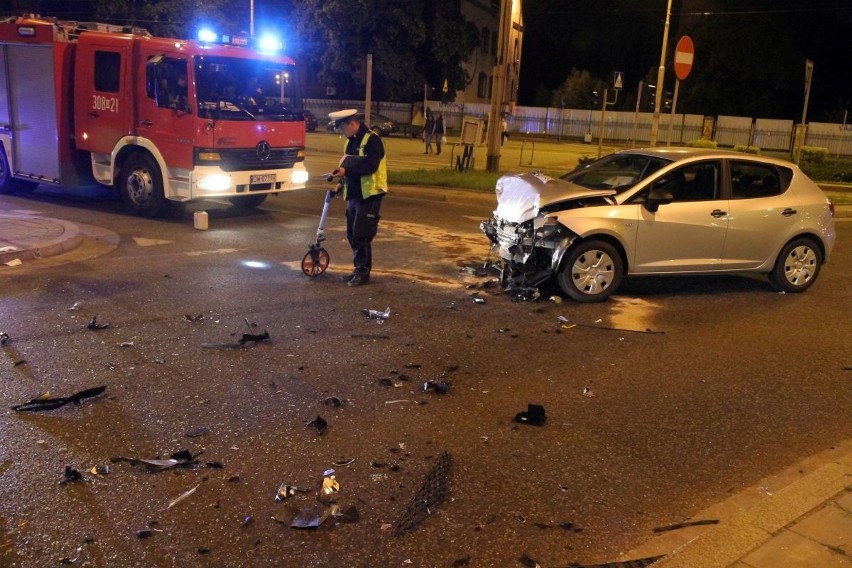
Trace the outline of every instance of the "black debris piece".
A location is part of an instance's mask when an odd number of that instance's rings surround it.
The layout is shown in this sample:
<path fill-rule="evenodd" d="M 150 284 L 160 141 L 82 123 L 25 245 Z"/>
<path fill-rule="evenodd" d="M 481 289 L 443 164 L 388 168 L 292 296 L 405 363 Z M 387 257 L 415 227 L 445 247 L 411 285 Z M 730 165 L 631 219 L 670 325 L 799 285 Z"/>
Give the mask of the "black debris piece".
<path fill-rule="evenodd" d="M 533 559 L 529 556 L 525 554 L 517 560 L 522 565 L 528 568 L 539 568 L 539 565 L 537 561 Z"/>
<path fill-rule="evenodd" d="M 328 424 L 325 419 L 318 415 L 316 418 L 306 423 L 306 427 L 314 427 L 318 435 L 324 434 L 327 430 Z"/>
<path fill-rule="evenodd" d="M 112 463 L 123 462 L 127 462 L 134 465 L 141 464 L 146 466 L 149 471 L 154 472 L 158 472 L 177 467 L 183 467 L 188 468 L 198 465 L 197 457 L 203 452 L 193 455 L 187 450 L 182 450 L 175 453 L 168 459 L 141 459 L 124 457 L 118 456 L 111 459 Z"/>
<path fill-rule="evenodd" d="M 450 454 L 445 451 L 440 454 L 430 470 L 426 475 L 420 488 L 411 499 L 403 512 L 394 524 L 392 531 L 393 536 L 399 536 L 416 529 L 418 525 L 435 511 L 436 507 L 447 499 L 449 492 L 451 469 L 451 461 Z"/>
<path fill-rule="evenodd" d="M 241 338 L 237 341 L 240 345 L 244 345 L 249 342 L 257 342 L 266 340 L 270 339 L 269 331 L 265 331 L 261 334 L 243 334 Z"/>
<path fill-rule="evenodd" d="M 428 381 L 424 383 L 423 388 L 423 392 L 432 391 L 438 394 L 447 394 L 450 388 L 450 383 L 447 381 L 434 380 L 436 381 Z"/>
<path fill-rule="evenodd" d="M 148 528 L 144 529 L 138 530 L 136 534 L 137 538 L 142 539 L 148 538 L 152 536 L 153 536 L 153 532 L 151 528 Z"/>
<path fill-rule="evenodd" d="M 79 406 L 82 400 L 98 396 L 105 392 L 106 386 L 99 386 L 78 392 L 68 397 L 55 398 L 43 397 L 37 397 L 25 403 L 11 407 L 12 410 L 19 411 L 29 411 L 33 412 L 38 411 L 53 410 L 71 403 Z"/>
<path fill-rule="evenodd" d="M 453 561 L 452 568 L 460 568 L 464 566 L 469 566 L 471 559 L 471 555 L 466 555 Z"/>
<path fill-rule="evenodd" d="M 354 523 L 360 520 L 360 514 L 357 508 L 353 505 L 350 505 L 345 508 L 341 508 L 337 506 L 332 506 L 332 515 L 337 522 L 348 524 L 349 523 Z"/>
<path fill-rule="evenodd" d="M 109 322 L 102 324 L 97 323 L 97 315 L 94 315 L 87 325 L 88 330 L 100 330 L 108 328 L 111 324 Z"/>
<path fill-rule="evenodd" d="M 699 520 L 682 522 L 678 523 L 654 528 L 652 532 L 659 533 L 693 526 L 714 525 L 719 523 L 719 520 L 715 519 L 706 519 L 704 520 Z"/>
<path fill-rule="evenodd" d="M 206 427 L 200 427 L 189 431 L 184 434 L 188 437 L 192 438 L 201 436 L 208 433 L 209 429 Z"/>
<path fill-rule="evenodd" d="M 571 568 L 644 568 L 663 558 L 664 554 L 656 556 L 626 561 L 619 561 L 601 564 L 588 565 L 570 564 Z"/>
<path fill-rule="evenodd" d="M 83 477 L 81 473 L 77 470 L 71 467 L 66 465 L 64 469 L 64 473 L 62 481 L 60 481 L 60 484 L 83 481 Z"/>
<path fill-rule="evenodd" d="M 323 402 L 327 405 L 336 408 L 343 406 L 345 400 L 340 398 L 336 396 L 331 396 L 326 398 Z"/>
<path fill-rule="evenodd" d="M 0 345 L 6 345 L 10 338 L 7 332 L 0 332 Z"/>
<path fill-rule="evenodd" d="M 509 291 L 512 302 L 532 302 L 536 301 L 541 297 L 538 288 L 532 287 L 520 287 L 518 288 L 514 288 Z"/>
<path fill-rule="evenodd" d="M 530 424 L 531 425 L 542 426 L 546 421 L 546 417 L 545 408 L 540 405 L 529 403 L 527 411 L 523 411 L 516 414 L 514 421 L 518 423 Z"/>
<path fill-rule="evenodd" d="M 204 319 L 204 315 L 200 314 L 193 316 L 189 314 L 185 314 L 184 316 L 184 320 L 192 323 L 200 321 Z"/>

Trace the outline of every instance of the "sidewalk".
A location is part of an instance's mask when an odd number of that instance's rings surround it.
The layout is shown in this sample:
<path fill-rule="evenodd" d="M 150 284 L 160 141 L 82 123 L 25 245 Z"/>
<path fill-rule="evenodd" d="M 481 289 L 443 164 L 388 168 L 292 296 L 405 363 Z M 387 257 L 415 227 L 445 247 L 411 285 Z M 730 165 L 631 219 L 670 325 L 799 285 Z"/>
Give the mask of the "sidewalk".
<path fill-rule="evenodd" d="M 46 257 L 61 254 L 77 247 L 83 240 L 77 225 L 68 221 L 21 212 L 0 211 L 0 264 L 6 264 Z"/>

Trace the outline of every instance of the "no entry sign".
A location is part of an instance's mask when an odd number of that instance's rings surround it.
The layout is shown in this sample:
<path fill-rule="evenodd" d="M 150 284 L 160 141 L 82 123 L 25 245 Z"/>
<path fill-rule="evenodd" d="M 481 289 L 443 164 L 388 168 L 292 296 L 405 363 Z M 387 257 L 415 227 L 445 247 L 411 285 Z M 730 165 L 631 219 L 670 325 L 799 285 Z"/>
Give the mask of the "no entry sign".
<path fill-rule="evenodd" d="M 683 36 L 678 42 L 675 50 L 674 61 L 674 68 L 676 76 L 680 80 L 685 80 L 689 74 L 693 65 L 694 55 L 694 44 L 689 36 Z"/>

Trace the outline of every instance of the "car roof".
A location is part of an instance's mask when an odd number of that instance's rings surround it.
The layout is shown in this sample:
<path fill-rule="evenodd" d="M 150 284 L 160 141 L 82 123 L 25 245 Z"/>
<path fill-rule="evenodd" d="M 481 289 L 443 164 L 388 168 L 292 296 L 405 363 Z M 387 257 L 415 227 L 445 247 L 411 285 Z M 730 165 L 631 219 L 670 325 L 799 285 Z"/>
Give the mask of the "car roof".
<path fill-rule="evenodd" d="M 655 148 L 640 148 L 620 151 L 616 154 L 641 155 L 671 160 L 675 162 L 686 160 L 703 158 L 736 159 L 750 160 L 782 166 L 795 169 L 795 164 L 784 159 L 769 157 L 757 154 L 750 154 L 732 150 L 690 147 L 659 147 Z"/>

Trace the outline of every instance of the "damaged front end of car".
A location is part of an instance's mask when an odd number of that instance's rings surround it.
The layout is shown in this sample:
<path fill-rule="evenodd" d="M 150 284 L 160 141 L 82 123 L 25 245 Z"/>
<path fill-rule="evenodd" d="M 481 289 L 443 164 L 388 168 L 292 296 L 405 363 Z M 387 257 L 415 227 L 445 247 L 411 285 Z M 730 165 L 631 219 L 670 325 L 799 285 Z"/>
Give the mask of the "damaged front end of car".
<path fill-rule="evenodd" d="M 538 172 L 504 176 L 498 180 L 496 190 L 498 204 L 490 219 L 480 222 L 480 228 L 492 243 L 489 259 L 486 264 L 500 272 L 500 284 L 504 290 L 523 299 L 537 296 L 537 287 L 555 275 L 566 252 L 579 236 L 559 220 L 559 214 L 572 209 L 607 204 L 606 198 L 614 194 L 611 190 L 589 190 L 559 179 L 551 178 Z M 490 260 L 496 252 L 497 260 Z"/>

